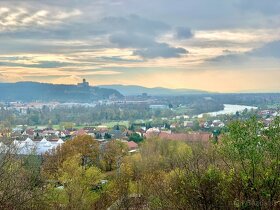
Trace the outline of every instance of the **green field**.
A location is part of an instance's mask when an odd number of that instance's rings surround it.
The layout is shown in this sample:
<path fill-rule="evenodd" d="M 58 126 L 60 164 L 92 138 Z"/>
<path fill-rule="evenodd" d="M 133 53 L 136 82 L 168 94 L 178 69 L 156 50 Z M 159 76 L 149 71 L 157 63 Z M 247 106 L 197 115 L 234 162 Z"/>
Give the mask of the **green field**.
<path fill-rule="evenodd" d="M 119 125 L 128 127 L 130 122 L 128 121 L 110 121 L 112 122 L 107 122 L 99 124 L 99 125 L 106 126 L 109 128 L 113 128 L 115 125 Z M 94 127 L 98 126 L 97 124 L 94 124 L 90 125 L 78 125 L 74 126 L 74 128 L 79 129 L 81 129 L 85 127 Z M 49 126 L 47 125 L 40 125 L 36 126 L 27 126 L 30 128 L 34 128 L 43 129 Z M 56 130 L 59 130 L 60 129 L 60 125 L 52 125 L 52 128 Z"/>
<path fill-rule="evenodd" d="M 110 122 L 102 123 L 102 125 L 109 127 L 107 128 L 112 128 L 116 125 L 120 125 L 128 127 L 129 125 L 129 121 L 112 121 Z"/>

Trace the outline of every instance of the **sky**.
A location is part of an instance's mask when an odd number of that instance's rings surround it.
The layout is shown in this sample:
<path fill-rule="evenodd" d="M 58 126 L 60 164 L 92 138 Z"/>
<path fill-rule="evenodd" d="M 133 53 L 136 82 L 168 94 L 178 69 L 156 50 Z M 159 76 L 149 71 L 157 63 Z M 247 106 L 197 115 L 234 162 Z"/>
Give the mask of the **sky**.
<path fill-rule="evenodd" d="M 111 84 L 138 85 L 150 87 L 184 88 L 223 92 L 280 92 L 280 0 L 274 0 L 137 0 L 0 0 L 0 82 L 32 81 L 62 84 L 75 84 L 85 78 L 93 85 Z"/>

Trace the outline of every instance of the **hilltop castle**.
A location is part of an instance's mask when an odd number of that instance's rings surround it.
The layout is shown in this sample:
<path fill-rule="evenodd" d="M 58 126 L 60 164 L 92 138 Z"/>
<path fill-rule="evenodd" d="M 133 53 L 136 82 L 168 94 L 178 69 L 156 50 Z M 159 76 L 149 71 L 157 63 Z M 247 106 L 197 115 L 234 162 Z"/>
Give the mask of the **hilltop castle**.
<path fill-rule="evenodd" d="M 87 80 L 85 79 L 84 78 L 82 83 L 78 83 L 77 86 L 81 88 L 89 88 L 89 82 L 85 81 Z"/>

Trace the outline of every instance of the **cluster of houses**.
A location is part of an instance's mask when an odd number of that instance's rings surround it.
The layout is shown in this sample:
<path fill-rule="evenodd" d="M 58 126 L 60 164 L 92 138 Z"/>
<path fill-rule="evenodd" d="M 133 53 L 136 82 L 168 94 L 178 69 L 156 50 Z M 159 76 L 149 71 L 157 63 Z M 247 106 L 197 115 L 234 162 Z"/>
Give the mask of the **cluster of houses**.
<path fill-rule="evenodd" d="M 200 121 L 198 124 L 199 128 L 202 129 L 220 128 L 221 128 L 225 127 L 225 123 L 222 121 L 218 119 L 214 120 Z M 181 123 L 172 123 L 170 127 L 172 129 L 174 129 L 178 127 L 190 128 L 194 128 L 196 125 L 194 120 L 186 120 Z"/>
<path fill-rule="evenodd" d="M 189 143 L 198 142 L 206 143 L 210 141 L 213 136 L 212 132 L 207 132 L 199 131 L 184 133 L 178 133 L 172 132 L 172 128 L 176 128 L 177 124 L 171 124 L 170 129 L 163 127 L 153 127 L 147 128 L 144 126 L 139 126 L 131 130 L 124 128 L 115 127 L 115 129 L 110 129 L 105 126 L 89 127 L 85 127 L 81 129 L 67 129 L 57 130 L 49 128 L 44 128 L 40 129 L 36 128 L 23 128 L 23 126 L 19 126 L 4 135 L 12 139 L 12 144 L 17 153 L 22 154 L 27 154 L 34 152 L 38 154 L 42 154 L 50 150 L 62 145 L 65 141 L 70 140 L 78 136 L 89 135 L 93 137 L 96 140 L 104 144 L 114 139 L 119 140 L 127 144 L 130 152 L 136 152 L 138 149 L 138 144 L 133 141 L 130 141 L 130 136 L 137 133 L 140 138 L 148 138 L 157 137 L 163 139 L 177 140 L 189 142 Z M 275 117 L 280 116 L 278 112 L 270 110 L 261 110 L 258 114 L 268 127 Z M 199 127 L 202 128 L 222 128 L 226 125 L 220 120 L 214 120 L 210 121 L 200 122 Z M 190 127 L 194 126 L 194 121 L 188 120 L 184 122 L 184 127 Z M 6 151 L 7 146 L 0 141 L 0 152 Z M 0 140 L 4 134 L 0 133 Z M 188 119 L 186 116 L 184 119 Z"/>
<path fill-rule="evenodd" d="M 125 131 L 108 129 L 107 127 L 101 126 L 97 128 L 93 127 L 86 127 L 82 129 L 61 130 L 57 130 L 48 128 L 41 129 L 29 128 L 24 129 L 20 126 L 15 128 L 10 132 L 5 134 L 5 136 L 12 140 L 12 145 L 15 150 L 18 154 L 29 154 L 31 153 L 42 154 L 50 150 L 54 149 L 58 146 L 63 144 L 65 141 L 70 140 L 78 136 L 89 135 L 98 141 L 104 144 L 113 139 L 119 140 L 127 144 L 130 152 L 135 152 L 138 148 L 138 144 L 132 141 L 127 141 L 129 140 L 128 135 L 132 133 L 129 130 Z M 0 152 L 8 148 L 2 143 L 0 143 Z M 4 134 L 0 134 L 0 138 L 4 136 Z"/>
<path fill-rule="evenodd" d="M 113 139 L 119 140 L 127 144 L 130 152 L 135 152 L 138 148 L 138 144 L 133 141 L 130 141 L 130 136 L 137 133 L 140 138 L 150 138 L 156 136 L 160 138 L 174 140 L 181 140 L 191 142 L 208 142 L 211 137 L 211 133 L 205 132 L 174 133 L 169 129 L 154 127 L 146 129 L 145 127 L 139 127 L 132 131 L 124 128 L 120 129 L 121 128 L 110 129 L 105 126 L 98 126 L 96 127 L 85 127 L 81 129 L 69 129 L 57 130 L 49 128 L 37 129 L 39 128 L 27 128 L 17 127 L 7 134 L 9 138 L 13 140 L 13 144 L 20 154 L 25 154 L 29 153 L 33 151 L 39 154 L 45 153 L 45 152 L 55 148 L 60 145 L 62 145 L 65 141 L 70 140 L 78 136 L 89 135 L 93 137 L 96 140 L 104 144 L 108 142 Z M 3 142 L 0 146 L 3 150 Z"/>
<path fill-rule="evenodd" d="M 263 123 L 267 126 L 269 126 L 271 123 L 275 118 L 275 117 L 279 117 L 280 115 L 280 113 L 275 110 L 262 110 L 258 112 L 258 114 L 262 119 Z"/>
<path fill-rule="evenodd" d="M 214 120 L 212 121 L 208 121 L 201 123 L 200 122 L 200 127 L 203 128 L 207 128 L 205 129 L 212 128 L 221 128 L 225 127 L 224 121 L 223 123 L 221 120 Z"/>

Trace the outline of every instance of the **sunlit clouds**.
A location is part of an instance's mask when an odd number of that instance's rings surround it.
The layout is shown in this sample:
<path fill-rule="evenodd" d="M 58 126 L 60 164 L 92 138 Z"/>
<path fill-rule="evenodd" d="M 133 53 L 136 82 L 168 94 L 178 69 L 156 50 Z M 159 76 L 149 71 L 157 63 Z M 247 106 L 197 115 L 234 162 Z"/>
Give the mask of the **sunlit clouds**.
<path fill-rule="evenodd" d="M 77 1 L 73 0 L 67 1 L 23 1 L 11 0 L 1 1 L 0 8 L 0 82 L 33 81 L 69 84 L 75 84 L 85 77 L 92 85 L 111 84 L 135 84 L 149 87 L 162 86 L 172 88 L 186 88 L 225 92 L 252 91 L 280 91 L 280 85 L 278 81 L 280 73 L 280 10 L 276 10 L 279 6 L 276 0 L 268 1 L 264 11 L 261 0 L 252 1 L 230 0 L 225 2 L 201 0 L 202 1 L 185 0 L 180 2 L 155 0 L 151 4 L 149 0 L 137 1 L 112 0 L 94 1 L 85 0 Z"/>

